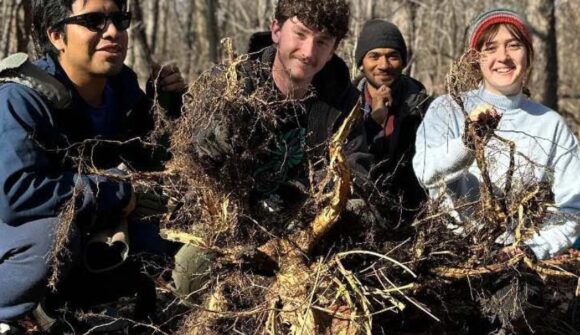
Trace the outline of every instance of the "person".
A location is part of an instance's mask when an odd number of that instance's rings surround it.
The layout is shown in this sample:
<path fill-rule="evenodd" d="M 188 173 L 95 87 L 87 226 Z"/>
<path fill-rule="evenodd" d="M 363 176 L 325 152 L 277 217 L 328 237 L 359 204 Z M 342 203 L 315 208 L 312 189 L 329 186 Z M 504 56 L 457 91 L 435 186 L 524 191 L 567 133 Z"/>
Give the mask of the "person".
<path fill-rule="evenodd" d="M 239 75 L 244 84 L 244 94 L 248 96 L 257 91 L 273 87 L 272 99 L 276 115 L 283 115 L 280 126 L 276 129 L 277 143 L 285 143 L 281 148 L 272 148 L 272 152 L 283 150 L 278 156 L 293 158 L 279 161 L 274 159 L 253 171 L 256 182 L 252 191 L 252 201 L 263 204 L 259 208 L 275 208 L 288 206 L 285 200 L 282 189 L 290 183 L 308 190 L 308 165 L 305 156 L 326 155 L 325 145 L 333 133 L 357 103 L 360 95 L 351 82 L 347 65 L 335 53 L 337 46 L 347 33 L 350 14 L 349 6 L 345 0 L 280 0 L 277 4 L 269 35 L 259 34 L 250 39 L 250 59 L 237 67 Z M 206 280 L 211 257 L 193 246 L 185 245 L 176 256 L 176 264 L 173 276 L 177 293 L 195 300 L 193 293 L 200 289 Z M 221 162 L 228 159 L 234 146 L 230 137 L 224 138 L 223 132 L 203 135 L 196 139 L 194 146 L 201 157 L 210 157 L 212 161 Z M 345 150 L 352 167 L 361 179 L 365 176 L 368 156 L 365 152 L 364 128 L 358 127 L 353 132 Z M 279 103 L 285 101 L 293 102 L 289 104 Z"/>
<path fill-rule="evenodd" d="M 371 168 L 372 173 L 380 192 L 391 199 L 391 213 L 401 211 L 403 222 L 409 222 L 426 199 L 426 194 L 415 176 L 412 166 L 412 159 L 415 152 L 415 137 L 416 131 L 432 99 L 421 82 L 403 74 L 403 70 L 407 65 L 407 49 L 405 41 L 398 27 L 390 22 L 379 19 L 372 19 L 365 23 L 358 38 L 355 53 L 355 61 L 362 75 L 355 83 L 362 94 L 366 133 L 370 151 L 374 156 L 375 166 Z"/>
<path fill-rule="evenodd" d="M 149 169 L 161 164 L 152 159 L 161 155 L 139 141 L 153 129 L 152 99 L 139 88 L 136 74 L 123 63 L 126 56 L 131 13 L 127 11 L 126 0 L 38 0 L 33 3 L 33 18 L 35 38 L 45 56 L 31 64 L 16 56 L 7 61 L 2 74 L 4 84 L 0 85 L 0 178 L 0 312 L 0 322 L 6 323 L 21 319 L 33 311 L 47 293 L 48 276 L 52 273 L 47 257 L 64 229 L 70 256 L 61 259 L 61 280 L 66 281 L 68 270 L 84 259 L 81 253 L 87 241 L 100 232 L 117 226 L 139 206 L 132 185 L 120 177 L 124 174 L 118 167 L 121 162 L 135 169 Z M 167 68 L 156 74 L 158 87 L 180 103 L 185 83 L 177 68 Z M 64 206 L 72 201 L 74 205 L 73 220 L 70 229 L 60 217 Z M 84 166 L 107 172 L 90 174 Z"/>
<path fill-rule="evenodd" d="M 450 95 L 440 97 L 433 102 L 418 130 L 413 167 L 421 183 L 428 189 L 430 197 L 435 199 L 441 196 L 444 202 L 456 214 L 457 222 L 478 221 L 468 206 L 460 207 L 458 202 L 467 203 L 480 199 L 479 188 L 482 182 L 482 174 L 475 161 L 474 144 L 478 136 L 483 140 L 490 179 L 496 196 L 502 196 L 510 163 L 509 146 L 496 138 L 490 138 L 493 133 L 515 144 L 515 156 L 512 192 L 525 189 L 526 185 L 547 184 L 553 195 L 554 207 L 545 217 L 539 230 L 517 246 L 509 243 L 513 231 L 505 231 L 496 242 L 509 245 L 501 249 L 500 258 L 506 258 L 523 253 L 541 260 L 554 257 L 571 247 L 580 234 L 580 225 L 577 218 L 580 211 L 580 180 L 576 177 L 580 167 L 578 141 L 557 112 L 534 101 L 526 93 L 526 81 L 532 69 L 534 50 L 529 30 L 522 16 L 510 10 L 496 9 L 484 13 L 477 17 L 469 29 L 468 48 L 480 54 L 475 68 L 481 82 L 477 89 L 462 93 L 466 116 Z M 474 126 L 475 132 L 465 131 L 466 117 Z"/>

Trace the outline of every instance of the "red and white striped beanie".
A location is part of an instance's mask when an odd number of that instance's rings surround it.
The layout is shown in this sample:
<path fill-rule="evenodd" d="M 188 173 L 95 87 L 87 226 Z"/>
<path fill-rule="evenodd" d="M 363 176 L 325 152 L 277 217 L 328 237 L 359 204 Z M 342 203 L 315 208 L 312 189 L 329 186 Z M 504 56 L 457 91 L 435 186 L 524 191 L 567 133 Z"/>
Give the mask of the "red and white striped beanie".
<path fill-rule="evenodd" d="M 526 22 L 524 18 L 516 12 L 506 9 L 494 9 L 489 11 L 488 11 L 481 14 L 472 22 L 469 31 L 469 47 L 474 49 L 479 38 L 491 25 L 503 23 L 511 24 L 518 29 L 527 41 L 532 45 L 532 39 Z"/>

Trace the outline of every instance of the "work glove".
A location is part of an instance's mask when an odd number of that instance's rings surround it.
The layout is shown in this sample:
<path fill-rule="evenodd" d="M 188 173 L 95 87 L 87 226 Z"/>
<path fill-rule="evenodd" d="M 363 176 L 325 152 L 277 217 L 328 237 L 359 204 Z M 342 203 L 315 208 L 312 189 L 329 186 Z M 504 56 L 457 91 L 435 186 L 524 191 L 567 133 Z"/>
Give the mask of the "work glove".
<path fill-rule="evenodd" d="M 161 190 L 144 185 L 137 184 L 133 185 L 133 193 L 135 197 L 135 208 L 130 212 L 131 218 L 139 220 L 148 220 L 157 219 L 167 213 L 167 206 L 168 198 Z M 117 169 L 126 173 L 129 173 L 129 168 L 123 163 L 117 167 Z"/>
<path fill-rule="evenodd" d="M 209 157 L 215 160 L 220 160 L 233 152 L 233 148 L 229 141 L 230 137 L 230 134 L 227 128 L 222 125 L 219 125 L 212 129 L 208 129 L 200 133 L 197 137 L 197 149 L 200 155 Z"/>
<path fill-rule="evenodd" d="M 167 213 L 168 211 L 167 205 L 169 197 L 165 195 L 162 191 L 150 188 L 136 187 L 135 191 L 136 201 L 136 205 L 135 209 L 132 213 L 132 217 L 141 220 L 153 220 L 158 219 Z"/>

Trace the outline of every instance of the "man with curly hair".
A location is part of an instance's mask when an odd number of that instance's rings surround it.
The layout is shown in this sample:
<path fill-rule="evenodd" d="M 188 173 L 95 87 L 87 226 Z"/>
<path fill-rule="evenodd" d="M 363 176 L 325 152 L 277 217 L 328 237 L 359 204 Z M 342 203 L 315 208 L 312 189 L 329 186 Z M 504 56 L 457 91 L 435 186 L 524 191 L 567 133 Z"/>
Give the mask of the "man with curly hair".
<path fill-rule="evenodd" d="M 265 57 L 276 51 L 272 66 L 272 75 L 277 88 L 285 95 L 296 98 L 303 97 L 314 78 L 327 64 L 333 57 L 337 47 L 348 31 L 348 26 L 350 11 L 345 1 L 337 0 L 316 1 L 294 0 L 280 0 L 276 9 L 275 17 L 270 26 L 272 39 L 276 47 L 264 50 L 262 61 L 266 61 Z M 346 93 L 351 98 L 355 95 L 347 91 L 351 85 L 346 85 L 344 92 L 337 91 L 337 95 Z"/>
<path fill-rule="evenodd" d="M 309 162 L 317 162 L 325 159 L 328 140 L 356 104 L 360 94 L 350 80 L 349 70 L 344 61 L 335 54 L 336 48 L 347 33 L 350 14 L 349 6 L 345 0 L 279 0 L 269 32 L 256 34 L 250 40 L 250 58 L 238 67 L 238 73 L 244 84 L 244 94 L 248 96 L 264 90 L 271 91 L 268 103 L 275 107 L 271 114 L 279 118 L 273 132 L 261 137 L 253 132 L 247 136 L 258 136 L 263 142 L 271 140 L 272 144 L 267 151 L 271 153 L 268 157 L 260 157 L 255 171 L 248 171 L 256 181 L 251 198 L 257 211 L 265 208 L 270 211 L 283 211 L 291 207 L 298 197 L 285 194 L 305 194 L 309 183 Z M 176 289 L 179 294 L 185 296 L 200 289 L 206 279 L 211 257 L 190 246 L 185 245 L 176 256 L 176 267 L 173 273 Z M 237 124 L 224 126 L 235 128 L 217 132 L 218 127 L 209 126 L 210 132 L 197 137 L 195 145 L 201 159 L 208 158 L 218 166 L 232 158 L 238 144 L 231 134 L 245 126 Z M 346 147 L 348 160 L 356 174 L 364 180 L 366 160 L 370 157 L 360 150 L 366 150 L 364 131 L 362 124 L 352 132 Z M 257 114 L 249 117 L 258 119 Z"/>

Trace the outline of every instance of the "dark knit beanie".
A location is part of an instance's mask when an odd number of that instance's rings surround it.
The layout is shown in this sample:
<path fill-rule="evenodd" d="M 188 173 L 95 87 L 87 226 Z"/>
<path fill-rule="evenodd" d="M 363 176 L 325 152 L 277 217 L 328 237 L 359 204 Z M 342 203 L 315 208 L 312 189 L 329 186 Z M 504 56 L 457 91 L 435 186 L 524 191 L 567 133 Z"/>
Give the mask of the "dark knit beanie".
<path fill-rule="evenodd" d="M 360 66 L 364 57 L 370 50 L 378 48 L 389 48 L 397 50 L 401 55 L 405 67 L 406 66 L 407 60 L 407 49 L 405 41 L 398 27 L 390 22 L 378 19 L 374 19 L 366 22 L 359 36 L 355 53 L 355 59 L 357 66 Z"/>

